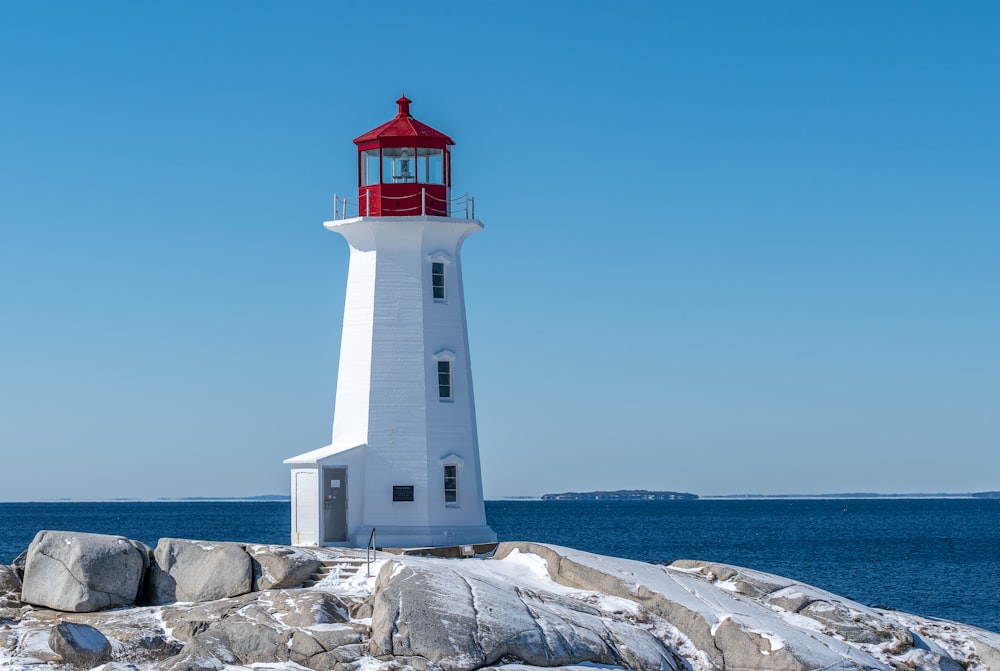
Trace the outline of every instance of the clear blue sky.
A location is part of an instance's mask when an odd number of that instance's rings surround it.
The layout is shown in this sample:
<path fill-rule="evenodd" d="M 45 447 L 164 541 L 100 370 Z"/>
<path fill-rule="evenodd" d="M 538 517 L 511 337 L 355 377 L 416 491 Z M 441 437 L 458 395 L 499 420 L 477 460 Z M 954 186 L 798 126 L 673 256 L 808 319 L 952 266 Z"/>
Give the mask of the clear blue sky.
<path fill-rule="evenodd" d="M 455 191 L 474 193 L 486 231 L 469 238 L 463 256 L 485 490 L 489 498 L 569 490 L 651 488 L 711 494 L 855 491 L 907 492 L 1000 490 L 1000 9 L 995 3 L 829 2 L 601 3 L 7 2 L 0 11 L 0 500 L 263 494 L 289 491 L 285 458 L 329 443 L 347 262 L 346 242 L 321 227 L 332 215 L 332 195 L 355 189 L 355 136 L 391 118 L 401 91 L 414 100 L 413 115 L 455 138 Z"/>

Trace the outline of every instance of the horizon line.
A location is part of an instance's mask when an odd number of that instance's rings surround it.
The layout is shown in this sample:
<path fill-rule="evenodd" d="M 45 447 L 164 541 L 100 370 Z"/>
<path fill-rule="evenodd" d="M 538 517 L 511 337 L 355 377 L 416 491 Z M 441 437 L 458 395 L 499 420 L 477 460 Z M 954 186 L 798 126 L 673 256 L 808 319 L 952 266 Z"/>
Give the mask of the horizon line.
<path fill-rule="evenodd" d="M 751 493 L 694 495 L 697 500 L 744 500 L 777 499 L 791 500 L 816 499 L 981 499 L 1000 498 L 1000 491 L 983 491 L 958 493 L 938 492 L 883 493 L 871 492 L 849 492 L 814 494 L 797 493 L 779 494 L 757 494 Z M 137 498 L 124 497 L 89 499 L 67 497 L 50 499 L 0 500 L 1 504 L 12 503 L 173 503 L 238 502 L 263 503 L 288 502 L 292 497 L 288 494 L 266 494 L 245 496 L 197 496 L 175 497 Z M 515 495 L 484 500 L 494 502 L 540 501 L 545 495 Z M 614 494 L 611 490 L 599 492 L 577 492 L 577 494 L 589 494 L 593 493 Z M 678 504 L 683 501 L 671 501 Z"/>

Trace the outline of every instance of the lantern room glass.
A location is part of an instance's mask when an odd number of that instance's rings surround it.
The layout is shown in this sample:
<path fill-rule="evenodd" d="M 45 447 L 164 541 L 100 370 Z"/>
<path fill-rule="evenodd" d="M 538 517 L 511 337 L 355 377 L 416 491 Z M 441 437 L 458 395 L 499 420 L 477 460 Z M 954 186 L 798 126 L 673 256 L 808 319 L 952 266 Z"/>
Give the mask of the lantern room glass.
<path fill-rule="evenodd" d="M 380 179 L 379 170 L 379 149 L 373 149 L 371 150 L 366 150 L 361 153 L 361 185 L 365 186 L 379 183 Z"/>
<path fill-rule="evenodd" d="M 412 183 L 416 182 L 415 150 L 406 146 L 405 148 L 382 148 L 382 177 L 383 183 Z"/>
<path fill-rule="evenodd" d="M 437 148 L 388 148 L 364 150 L 360 152 L 360 186 L 367 186 L 379 184 L 421 183 L 431 185 L 447 185 L 447 177 L 446 150 Z"/>
<path fill-rule="evenodd" d="M 417 181 L 421 183 L 430 184 L 445 184 L 444 171 L 444 149 L 421 148 L 417 148 Z"/>

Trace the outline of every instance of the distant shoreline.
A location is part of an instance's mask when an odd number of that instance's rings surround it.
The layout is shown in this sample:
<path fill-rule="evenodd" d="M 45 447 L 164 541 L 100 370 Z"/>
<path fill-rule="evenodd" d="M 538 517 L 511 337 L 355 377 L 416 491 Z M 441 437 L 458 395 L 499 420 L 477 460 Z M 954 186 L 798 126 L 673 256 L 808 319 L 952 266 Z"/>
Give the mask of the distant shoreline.
<path fill-rule="evenodd" d="M 814 494 L 746 494 L 698 495 L 673 492 L 647 492 L 640 490 L 634 492 L 628 490 L 624 492 L 573 492 L 561 494 L 547 494 L 540 497 L 506 497 L 504 501 L 530 500 L 539 501 L 577 501 L 582 500 L 597 501 L 640 501 L 663 500 L 687 501 L 694 500 L 861 500 L 902 499 L 953 500 L 951 499 L 1000 500 L 1000 491 L 961 493 L 888 493 L 854 492 Z"/>
<path fill-rule="evenodd" d="M 856 500 L 891 499 L 976 499 L 981 500 L 1000 499 L 1000 492 L 979 492 L 975 493 L 909 493 L 891 494 L 869 493 L 840 493 L 818 494 L 768 494 L 707 495 L 699 497 L 704 500 L 760 500 L 817 499 Z"/>
<path fill-rule="evenodd" d="M 719 500 L 742 501 L 767 500 L 894 500 L 913 499 L 936 500 L 1000 500 L 1000 491 L 964 493 L 850 493 L 804 494 L 744 494 L 698 495 L 674 492 L 644 492 L 640 489 L 637 493 L 623 495 L 616 492 L 571 492 L 559 494 L 547 494 L 540 496 L 513 496 L 486 500 L 491 502 L 588 501 L 617 502 L 670 501 Z M 42 503 L 47 504 L 70 503 L 198 503 L 231 502 L 261 503 L 290 502 L 290 495 L 260 495 L 247 497 L 188 497 L 144 499 L 136 498 L 90 499 L 72 499 L 2 500 L 0 504 L 13 504 Z"/>

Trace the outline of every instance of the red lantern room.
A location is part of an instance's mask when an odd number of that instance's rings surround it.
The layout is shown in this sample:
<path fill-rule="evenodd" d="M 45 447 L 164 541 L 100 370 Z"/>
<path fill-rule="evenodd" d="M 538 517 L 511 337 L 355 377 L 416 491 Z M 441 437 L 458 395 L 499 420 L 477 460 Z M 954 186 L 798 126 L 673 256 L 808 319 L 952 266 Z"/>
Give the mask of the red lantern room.
<path fill-rule="evenodd" d="M 451 167 L 449 146 L 454 144 L 450 137 L 413 118 L 409 111 L 410 100 L 403 96 L 397 100 L 398 112 L 394 119 L 356 138 L 354 142 L 358 147 L 359 200 L 358 207 L 360 216 L 447 216 L 451 185 Z"/>

